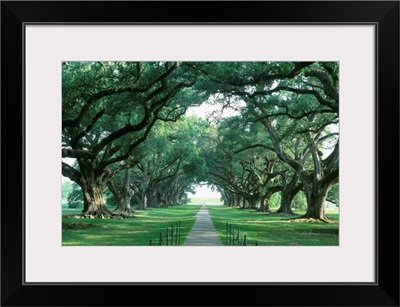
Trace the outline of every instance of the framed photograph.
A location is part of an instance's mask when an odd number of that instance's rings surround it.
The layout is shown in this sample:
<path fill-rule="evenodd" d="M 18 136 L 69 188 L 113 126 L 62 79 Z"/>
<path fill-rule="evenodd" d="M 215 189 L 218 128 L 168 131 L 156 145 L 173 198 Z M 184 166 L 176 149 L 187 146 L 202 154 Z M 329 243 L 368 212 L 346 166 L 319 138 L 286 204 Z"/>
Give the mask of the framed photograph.
<path fill-rule="evenodd" d="M 1 1 L 1 157 L 1 306 L 399 306 L 399 1 L 393 1 L 71 1 Z M 266 191 L 279 192 L 279 204 L 283 205 L 284 191 L 291 195 L 288 213 L 296 198 L 296 211 L 305 213 L 300 220 L 280 215 L 267 221 L 288 230 L 288 239 L 276 240 L 277 235 L 270 226 L 264 241 L 231 230 L 227 222 L 218 226 L 219 237 L 200 245 L 192 237 L 189 246 L 153 246 L 158 245 L 182 245 L 180 239 L 191 226 L 178 222 L 158 236 L 135 244 L 128 235 L 136 233 L 135 218 L 130 215 L 131 195 L 137 195 L 138 212 L 149 204 L 184 203 L 187 196 L 165 198 L 149 188 L 147 161 L 161 161 L 161 155 L 171 157 L 159 165 L 157 182 L 171 180 L 182 170 L 211 184 L 220 195 L 222 203 L 265 212 L 274 199 Z M 199 163 L 222 174 L 227 155 L 208 163 L 211 142 L 203 144 L 203 157 L 185 165 L 181 156 L 174 156 L 177 147 L 190 156 L 198 140 L 187 145 L 172 128 L 188 109 L 203 105 L 203 116 L 211 120 L 210 109 L 222 101 L 223 109 L 236 113 L 236 121 L 224 121 L 219 146 L 244 156 L 235 164 L 259 189 L 247 189 L 248 198 L 232 201 L 236 184 L 210 171 L 201 177 Z M 115 231 L 98 238 L 105 220 L 114 225 L 122 225 L 121 219 L 130 219 L 123 238 Z M 80 197 L 74 198 L 71 185 L 66 196 L 62 187 L 66 177 L 81 187 Z M 107 208 L 102 195 L 106 187 L 118 202 L 112 212 Z M 117 200 L 124 183 L 128 187 L 129 201 Z M 185 122 L 189 134 L 198 128 L 199 122 Z M 208 215 L 204 199 L 196 218 Z M 295 232 L 307 222 L 308 228 L 295 238 Z M 153 220 L 166 228 L 153 209 Z M 209 121 L 208 140 L 215 136 Z M 162 187 L 169 191 L 178 186 L 171 183 Z M 282 168 L 267 168 L 284 161 Z M 269 142 L 257 142 L 267 135 Z M 193 179 L 184 188 L 189 192 Z M 118 181 L 108 181 L 118 173 Z M 250 148 L 253 156 L 243 155 Z M 62 201 L 68 197 L 68 208 Z M 160 156 L 152 155 L 156 148 Z"/>

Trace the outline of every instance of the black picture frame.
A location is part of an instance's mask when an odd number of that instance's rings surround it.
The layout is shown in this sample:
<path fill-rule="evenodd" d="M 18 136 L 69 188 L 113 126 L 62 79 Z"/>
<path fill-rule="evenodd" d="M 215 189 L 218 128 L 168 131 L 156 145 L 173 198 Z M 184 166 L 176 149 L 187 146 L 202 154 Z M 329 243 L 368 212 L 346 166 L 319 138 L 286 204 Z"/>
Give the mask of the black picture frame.
<path fill-rule="evenodd" d="M 1 306 L 213 306 L 399 306 L 399 78 L 399 1 L 184 1 L 1 1 L 1 222 Z M 191 23 L 232 24 L 373 24 L 376 30 L 376 167 L 376 252 L 376 282 L 371 284 L 333 283 L 310 284 L 214 283 L 192 283 L 114 284 L 110 283 L 88 284 L 25 284 L 23 275 L 24 261 L 24 245 L 23 236 L 24 222 L 23 209 L 25 200 L 24 157 L 24 49 L 24 25 L 31 22 L 47 24 L 92 23 L 170 23 L 186 25 Z"/>

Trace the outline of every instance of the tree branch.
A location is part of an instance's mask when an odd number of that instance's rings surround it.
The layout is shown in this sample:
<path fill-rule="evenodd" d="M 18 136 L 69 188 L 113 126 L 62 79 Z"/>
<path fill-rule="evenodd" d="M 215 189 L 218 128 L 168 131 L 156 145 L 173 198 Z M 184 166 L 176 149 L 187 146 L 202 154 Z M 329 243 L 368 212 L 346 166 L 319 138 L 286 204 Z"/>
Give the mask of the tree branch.
<path fill-rule="evenodd" d="M 81 176 L 80 172 L 76 170 L 76 169 L 64 162 L 62 162 L 62 175 L 68 178 L 77 183 L 81 186 L 82 185 Z"/>
<path fill-rule="evenodd" d="M 262 144 L 252 144 L 254 145 L 247 146 L 238 150 L 233 150 L 233 153 L 236 154 L 237 154 L 244 151 L 255 148 L 259 148 L 259 147 L 275 152 L 275 149 L 272 147 Z"/>
<path fill-rule="evenodd" d="M 71 146 L 75 148 L 80 139 L 88 133 L 92 128 L 100 117 L 105 113 L 105 109 L 102 110 L 96 114 L 92 121 L 87 127 L 84 131 L 81 132 L 75 137 L 71 141 Z"/>
<path fill-rule="evenodd" d="M 67 148 L 63 148 L 62 151 L 62 158 L 77 158 L 94 159 L 95 157 L 93 153 L 87 150 L 83 149 L 77 149 Z"/>
<path fill-rule="evenodd" d="M 91 95 L 87 100 L 86 104 L 82 108 L 77 118 L 72 120 L 62 120 L 62 129 L 69 127 L 76 127 L 80 125 L 85 115 L 86 115 L 90 108 L 95 102 L 104 97 L 116 94 L 131 92 L 142 93 L 147 91 L 157 83 L 167 77 L 178 67 L 177 62 L 165 72 L 150 82 L 147 86 L 139 89 L 136 85 L 119 88 L 111 88 L 103 90 Z"/>

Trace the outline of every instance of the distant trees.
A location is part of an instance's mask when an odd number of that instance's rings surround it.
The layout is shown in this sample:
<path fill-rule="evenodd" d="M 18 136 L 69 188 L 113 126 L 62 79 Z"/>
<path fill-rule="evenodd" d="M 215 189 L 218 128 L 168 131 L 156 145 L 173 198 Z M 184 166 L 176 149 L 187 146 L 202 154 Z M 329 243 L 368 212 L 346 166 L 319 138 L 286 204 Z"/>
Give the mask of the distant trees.
<path fill-rule="evenodd" d="M 69 181 L 67 181 L 62 183 L 62 199 L 65 200 L 67 199 L 68 195 L 72 188 L 72 183 Z"/>
<path fill-rule="evenodd" d="M 68 208 L 72 209 L 79 208 L 83 207 L 83 198 L 82 189 L 75 183 L 68 183 L 70 184 L 70 188 L 67 197 Z"/>

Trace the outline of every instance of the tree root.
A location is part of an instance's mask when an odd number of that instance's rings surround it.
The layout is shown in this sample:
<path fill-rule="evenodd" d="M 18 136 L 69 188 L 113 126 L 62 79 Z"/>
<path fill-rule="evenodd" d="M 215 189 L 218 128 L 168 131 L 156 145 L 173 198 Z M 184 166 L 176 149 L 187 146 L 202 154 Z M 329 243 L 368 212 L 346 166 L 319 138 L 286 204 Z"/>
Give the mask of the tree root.
<path fill-rule="evenodd" d="M 328 219 L 320 219 L 304 217 L 303 215 L 303 217 L 293 218 L 294 219 L 289 219 L 288 222 L 292 222 L 309 223 L 316 223 L 320 222 L 329 223 L 332 221 Z"/>
<path fill-rule="evenodd" d="M 271 212 L 270 215 L 275 216 L 296 216 L 296 214 L 292 212 Z"/>
<path fill-rule="evenodd" d="M 133 214 L 136 212 L 130 208 L 129 208 L 122 210 L 118 208 L 113 211 L 111 212 L 114 214 L 129 214 L 127 215 Z"/>
<path fill-rule="evenodd" d="M 62 222 L 62 229 L 71 230 L 92 229 L 90 228 L 100 228 L 104 227 L 104 226 L 93 224 L 95 223 L 91 223 L 73 222 Z"/>
<path fill-rule="evenodd" d="M 123 212 L 119 213 L 109 212 L 90 212 L 86 212 L 81 214 L 69 215 L 63 215 L 62 217 L 66 218 L 85 219 L 121 219 L 119 220 L 126 219 L 130 219 L 135 218 L 135 216 L 129 213 Z"/>

